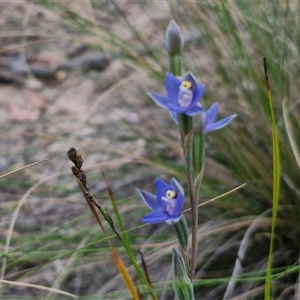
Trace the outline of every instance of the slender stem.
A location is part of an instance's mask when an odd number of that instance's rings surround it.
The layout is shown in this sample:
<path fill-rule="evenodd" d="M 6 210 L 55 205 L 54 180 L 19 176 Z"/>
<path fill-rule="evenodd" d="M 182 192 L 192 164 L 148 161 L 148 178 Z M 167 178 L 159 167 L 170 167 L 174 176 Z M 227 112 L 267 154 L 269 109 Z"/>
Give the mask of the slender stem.
<path fill-rule="evenodd" d="M 271 299 L 272 289 L 271 283 L 272 275 L 272 262 L 275 240 L 275 230 L 277 221 L 278 209 L 280 194 L 280 180 L 281 176 L 280 169 L 280 157 L 278 137 L 277 128 L 274 111 L 271 89 L 269 83 L 268 73 L 267 66 L 266 57 L 263 58 L 264 66 L 265 76 L 267 87 L 268 98 L 269 102 L 271 118 L 272 134 L 273 158 L 273 190 L 272 213 L 272 224 L 270 240 L 270 245 L 267 265 L 266 276 L 265 290 L 264 299 L 268 300 Z"/>
<path fill-rule="evenodd" d="M 196 196 L 195 198 L 194 177 L 193 165 L 192 146 L 192 140 L 193 136 L 192 131 L 185 137 L 185 154 L 186 164 L 187 182 L 191 208 L 192 222 L 191 228 L 192 238 L 190 265 L 189 274 L 190 279 L 193 280 L 196 266 L 197 254 L 197 242 L 198 220 L 198 206 L 197 208 L 198 202 Z"/>
<path fill-rule="evenodd" d="M 191 205 L 192 223 L 192 230 L 191 228 L 192 238 L 191 254 L 189 275 L 191 280 L 193 280 L 195 270 L 196 266 L 197 252 L 197 241 L 198 219 L 198 213 L 197 200 L 195 196 L 194 181 L 194 165 L 192 151 L 192 140 L 193 136 L 192 123 L 192 118 L 183 114 L 178 114 L 178 118 L 180 131 L 181 141 L 185 157 L 187 179 L 188 189 L 188 193 Z M 170 55 L 169 58 L 170 66 L 170 70 L 173 75 L 177 76 L 181 76 L 181 55 Z"/>
<path fill-rule="evenodd" d="M 170 53 L 169 57 L 169 61 L 170 71 L 174 76 L 181 76 L 181 55 L 179 54 L 171 55 Z"/>

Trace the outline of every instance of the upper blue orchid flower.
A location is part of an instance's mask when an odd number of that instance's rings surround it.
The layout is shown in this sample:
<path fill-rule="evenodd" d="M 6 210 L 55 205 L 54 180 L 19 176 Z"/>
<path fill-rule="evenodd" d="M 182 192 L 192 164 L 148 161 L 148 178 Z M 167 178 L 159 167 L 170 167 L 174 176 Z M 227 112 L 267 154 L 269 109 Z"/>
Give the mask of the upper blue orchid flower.
<path fill-rule="evenodd" d="M 227 117 L 216 122 L 215 122 L 217 118 L 218 114 L 218 103 L 215 103 L 211 105 L 211 106 L 207 111 L 203 113 L 204 117 L 204 124 L 203 131 L 204 129 L 204 134 L 207 134 L 208 132 L 220 129 L 224 127 L 230 123 L 232 119 L 236 117 L 236 114 L 231 115 Z"/>
<path fill-rule="evenodd" d="M 169 110 L 170 113 L 174 121 L 178 124 L 178 119 L 177 114 L 180 113 L 190 116 L 194 116 L 203 112 L 203 109 L 199 102 L 204 93 L 205 88 L 204 84 L 197 84 L 193 74 L 189 72 L 190 73 L 185 74 L 182 78 L 178 78 L 169 73 L 166 74 L 165 81 L 165 87 L 167 92 L 167 96 L 152 92 L 147 94 L 159 105 Z"/>
<path fill-rule="evenodd" d="M 159 178 L 156 178 L 155 184 L 156 186 L 156 195 L 143 191 L 139 189 L 136 189 L 144 202 L 152 211 L 144 216 L 142 219 L 143 222 L 152 224 L 159 223 L 164 221 L 168 224 L 174 224 L 180 220 L 182 216 L 182 211 L 184 203 L 184 191 L 181 185 L 177 181 L 176 179 L 172 178 L 169 185 Z"/>

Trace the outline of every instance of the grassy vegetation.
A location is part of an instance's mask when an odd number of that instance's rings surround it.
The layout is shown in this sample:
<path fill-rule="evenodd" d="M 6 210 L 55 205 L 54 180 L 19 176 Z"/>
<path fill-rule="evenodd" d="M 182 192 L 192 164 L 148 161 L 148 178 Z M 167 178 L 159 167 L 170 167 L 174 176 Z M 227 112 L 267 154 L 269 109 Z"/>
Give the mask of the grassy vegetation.
<path fill-rule="evenodd" d="M 115 196 L 133 250 L 139 262 L 138 249 L 142 250 L 154 288 L 160 300 L 173 298 L 171 263 L 172 248 L 176 243 L 173 229 L 164 224 L 149 226 L 142 225 L 139 220 L 147 210 L 134 191 L 134 187 L 154 191 L 154 177 L 160 176 L 168 180 L 173 175 L 184 185 L 184 166 L 177 129 L 167 112 L 158 109 L 144 93 L 151 90 L 163 92 L 163 75 L 168 69 L 168 59 L 163 47 L 163 33 L 170 19 L 174 18 L 183 30 L 186 42 L 183 58 L 183 70 L 192 72 L 207 86 L 202 104 L 206 107 L 217 101 L 221 109 L 220 117 L 235 113 L 239 115 L 229 127 L 207 135 L 207 153 L 201 200 L 205 201 L 244 183 L 245 187 L 234 193 L 201 207 L 199 216 L 198 251 L 195 286 L 196 299 L 248 299 L 263 299 L 265 279 L 269 250 L 272 219 L 273 175 L 272 132 L 271 117 L 263 64 L 263 55 L 267 60 L 281 161 L 279 206 L 275 234 L 271 282 L 273 299 L 288 299 L 299 294 L 300 191 L 299 170 L 300 164 L 299 69 L 299 3 L 292 1 L 213 1 L 151 3 L 87 2 L 78 7 L 72 3 L 41 1 L 27 3 L 28 20 L 21 28 L 10 22 L 0 36 L 12 39 L 3 51 L 9 48 L 33 47 L 36 51 L 44 47 L 53 49 L 53 44 L 62 51 L 66 45 L 84 45 L 89 49 L 104 52 L 112 62 L 118 62 L 125 66 L 122 72 L 100 73 L 95 80 L 98 88 L 93 96 L 89 96 L 90 106 L 78 116 L 52 115 L 46 112 L 35 122 L 28 124 L 3 125 L 1 130 L 3 142 L 24 129 L 31 134 L 31 140 L 20 146 L 8 149 L 1 146 L 3 158 L 13 162 L 3 169 L 3 173 L 37 160 L 50 157 L 48 161 L 0 179 L 1 191 L 0 255 L 2 262 L 1 279 L 14 282 L 29 283 L 44 287 L 50 287 L 48 291 L 5 283 L 0 290 L 1 299 L 65 299 L 72 297 L 79 299 L 131 299 L 113 262 L 107 241 L 89 211 L 69 168 L 66 152 L 73 145 L 83 154 L 85 168 L 93 194 L 110 213 L 114 210 L 105 189 L 100 168 L 104 168 Z M 129 274 L 134 274 L 125 251 L 116 238 L 112 236 L 111 241 L 129 269 Z M 59 93 L 63 93 L 71 87 L 62 84 Z M 68 292 L 73 295 L 64 296 L 51 289 Z M 148 19 L 144 24 L 139 17 L 139 13 Z M 44 14 L 45 21 L 38 18 L 38 12 Z M 102 122 L 97 115 L 108 116 Z M 105 223 L 109 236 L 113 234 Z M 17 220 L 12 227 L 14 213 Z M 83 74 L 73 76 L 84 78 Z"/>

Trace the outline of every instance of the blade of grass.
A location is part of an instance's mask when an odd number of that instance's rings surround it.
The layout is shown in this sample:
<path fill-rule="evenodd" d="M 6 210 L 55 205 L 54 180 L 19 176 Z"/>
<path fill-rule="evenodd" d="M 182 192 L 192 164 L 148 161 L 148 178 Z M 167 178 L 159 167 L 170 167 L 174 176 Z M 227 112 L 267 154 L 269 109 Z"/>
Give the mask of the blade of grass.
<path fill-rule="evenodd" d="M 265 289 L 264 299 L 267 300 L 271 299 L 271 287 L 272 265 L 272 260 L 274 245 L 275 229 L 277 221 L 277 216 L 279 199 L 280 183 L 280 159 L 278 137 L 275 118 L 274 113 L 272 95 L 269 83 L 267 64 L 265 56 L 263 60 L 264 64 L 264 69 L 269 103 L 271 116 L 272 132 L 273 156 L 273 188 L 272 223 L 272 227 L 271 232 L 270 245 L 268 259 L 266 276 Z"/>
<path fill-rule="evenodd" d="M 300 169 L 300 154 L 298 149 L 297 148 L 296 141 L 294 133 L 293 128 L 289 119 L 288 114 L 288 110 L 287 106 L 286 99 L 283 99 L 283 118 L 285 126 L 286 131 L 288 136 L 289 141 L 298 166 Z"/>
<path fill-rule="evenodd" d="M 9 172 L 2 175 L 0 175 L 0 178 L 7 176 L 14 173 L 22 170 L 29 167 L 33 166 L 37 164 L 48 160 L 50 158 L 46 158 L 42 160 L 41 160 L 25 166 L 19 168 Z"/>
<path fill-rule="evenodd" d="M 76 299 L 79 297 L 75 295 L 67 292 L 51 288 L 46 287 L 44 286 L 27 283 L 21 282 L 11 281 L 0 279 L 0 282 L 3 284 L 9 284 L 9 285 L 22 287 L 33 288 L 41 290 L 48 291 L 66 296 Z"/>
<path fill-rule="evenodd" d="M 131 294 L 134 300 L 139 300 L 141 299 L 136 288 L 135 288 L 134 284 L 129 275 L 125 266 L 123 262 L 115 250 L 110 243 L 113 256 L 117 266 L 127 287 Z"/>
<path fill-rule="evenodd" d="M 132 250 L 129 240 L 128 235 L 123 223 L 122 218 L 119 211 L 113 192 L 105 174 L 103 170 L 101 172 L 105 182 L 107 191 L 110 199 L 111 200 L 114 212 L 116 215 L 118 224 L 121 229 L 121 235 L 123 243 L 124 244 L 126 244 L 126 246 L 131 253 L 133 253 Z M 151 280 L 150 282 L 149 274 L 145 273 L 146 278 L 150 285 L 151 285 Z M 144 271 L 148 269 L 144 267 Z M 142 259 L 142 263 L 145 264 L 145 263 Z M 137 273 L 137 276 L 139 276 L 139 273 Z"/>

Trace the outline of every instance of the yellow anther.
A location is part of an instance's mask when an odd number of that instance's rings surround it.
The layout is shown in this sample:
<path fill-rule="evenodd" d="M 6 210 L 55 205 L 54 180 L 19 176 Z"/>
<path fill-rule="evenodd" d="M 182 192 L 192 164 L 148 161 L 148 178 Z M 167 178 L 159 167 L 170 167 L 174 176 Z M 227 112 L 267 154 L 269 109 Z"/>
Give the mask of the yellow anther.
<path fill-rule="evenodd" d="M 166 196 L 168 199 L 172 199 L 176 198 L 177 195 L 175 191 L 171 190 L 169 190 L 166 192 Z"/>
<path fill-rule="evenodd" d="M 182 81 L 181 86 L 187 89 L 192 89 L 192 83 L 188 81 Z"/>

